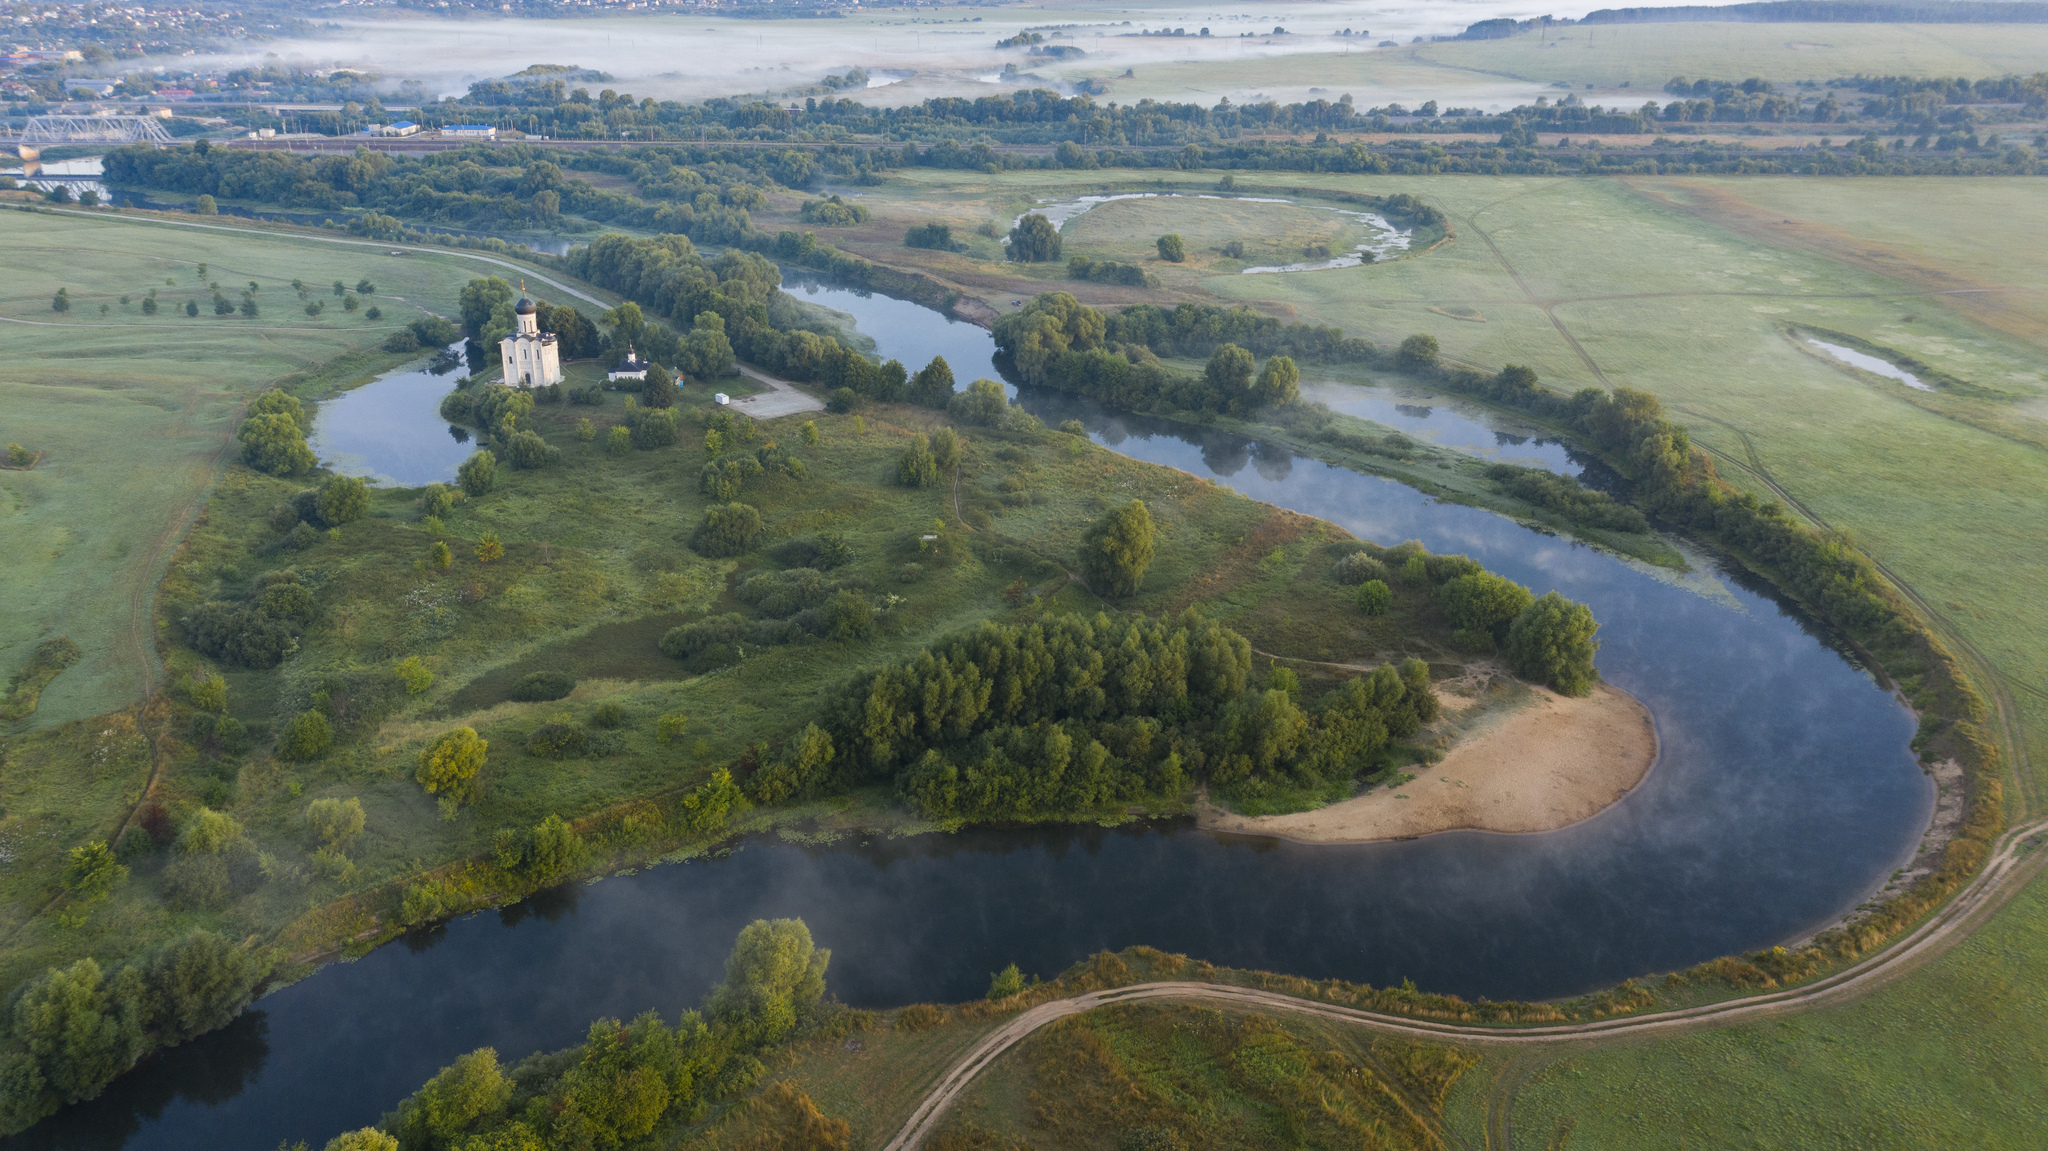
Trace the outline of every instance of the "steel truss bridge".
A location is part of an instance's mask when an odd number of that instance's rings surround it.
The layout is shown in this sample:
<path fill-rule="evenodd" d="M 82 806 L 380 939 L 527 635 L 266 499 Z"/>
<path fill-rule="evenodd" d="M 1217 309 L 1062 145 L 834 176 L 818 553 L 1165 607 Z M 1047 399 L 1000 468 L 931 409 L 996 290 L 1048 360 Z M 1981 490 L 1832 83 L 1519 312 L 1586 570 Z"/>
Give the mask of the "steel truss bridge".
<path fill-rule="evenodd" d="M 169 145 L 172 141 L 158 117 L 127 115 L 46 115 L 29 118 L 24 128 L 8 141 L 17 145 L 116 144 L 148 143 L 158 145 Z"/>

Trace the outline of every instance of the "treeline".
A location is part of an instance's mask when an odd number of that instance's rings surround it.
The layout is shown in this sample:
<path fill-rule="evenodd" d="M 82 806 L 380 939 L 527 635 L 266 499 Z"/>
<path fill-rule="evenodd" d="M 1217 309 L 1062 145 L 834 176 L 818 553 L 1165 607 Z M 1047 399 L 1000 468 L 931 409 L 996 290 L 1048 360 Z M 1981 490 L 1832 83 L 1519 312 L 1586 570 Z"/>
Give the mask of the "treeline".
<path fill-rule="evenodd" d="M 96 1097 L 104 1086 L 152 1050 L 172 1046 L 228 1024 L 248 1004 L 267 969 L 263 957 L 208 931 L 195 931 L 178 941 L 108 971 L 89 957 L 29 980 L 11 1000 L 0 1051 L 0 1131 L 17 1132 L 65 1105 Z"/>
<path fill-rule="evenodd" d="M 2029 2 L 1982 2 L 1978 0 L 1951 0 L 1929 4 L 1872 3 L 1865 0 L 1771 0 L 1767 2 L 1712 6 L 1683 6 L 1595 10 L 1578 21 L 1583 24 L 1607 24 L 1662 22 L 1819 22 L 1906 23 L 2048 23 L 2048 4 Z"/>
<path fill-rule="evenodd" d="M 1082 817 L 1131 800 L 1178 795 L 1192 781 L 1255 786 L 1314 785 L 1353 778 L 1376 767 L 1390 740 L 1410 736 L 1438 713 L 1426 666 L 1416 659 L 1347 681 L 1305 708 L 1292 673 L 1277 673 L 1262 687 L 1253 684 L 1251 650 L 1244 637 L 1191 611 L 1174 618 L 1058 616 L 1028 624 L 988 624 L 939 642 L 905 663 L 863 673 L 832 695 L 832 708 L 744 785 L 758 802 L 818 796 L 877 782 L 892 782 L 903 801 L 928 818 L 941 821 L 1021 821 Z"/>

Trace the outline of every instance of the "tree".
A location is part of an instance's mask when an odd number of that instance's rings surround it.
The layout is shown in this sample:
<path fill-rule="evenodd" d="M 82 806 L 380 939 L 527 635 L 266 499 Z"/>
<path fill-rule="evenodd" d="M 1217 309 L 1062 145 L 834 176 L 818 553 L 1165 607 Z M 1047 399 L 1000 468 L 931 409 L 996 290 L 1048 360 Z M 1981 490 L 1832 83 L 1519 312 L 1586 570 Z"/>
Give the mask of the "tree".
<path fill-rule="evenodd" d="M 1510 667 L 1519 677 L 1545 683 L 1563 695 L 1588 696 L 1599 674 L 1594 667 L 1594 656 L 1600 646 L 1594 637 L 1599 627 L 1589 607 L 1572 601 L 1553 591 L 1539 598 L 1515 618 L 1508 632 L 1507 653 Z"/>
<path fill-rule="evenodd" d="M 100 193 L 95 189 L 89 188 L 79 194 L 78 201 L 83 207 L 97 207 L 101 201 Z"/>
<path fill-rule="evenodd" d="M 326 750 L 331 743 L 333 734 L 332 726 L 327 716 L 320 711 L 308 710 L 299 713 L 286 723 L 277 743 L 277 756 L 288 761 L 302 761 L 316 758 Z"/>
<path fill-rule="evenodd" d="M 252 292 L 244 292 L 238 310 L 243 317 L 252 319 L 258 317 L 260 313 L 259 307 Z"/>
<path fill-rule="evenodd" d="M 951 427 L 941 427 L 931 434 L 930 441 L 933 458 L 942 473 L 950 473 L 960 464 L 960 439 Z"/>
<path fill-rule="evenodd" d="M 458 482 L 463 491 L 471 497 L 480 497 L 490 492 L 495 485 L 497 459 L 489 450 L 480 449 L 461 465 L 458 471 Z"/>
<path fill-rule="evenodd" d="M 948 406 L 948 412 L 958 421 L 972 425 L 994 426 L 1001 420 L 1008 407 L 1008 402 L 1001 384 L 993 380 L 982 378 L 976 380 L 965 390 L 954 394 Z"/>
<path fill-rule="evenodd" d="M 446 732 L 420 752 L 417 761 L 416 779 L 428 794 L 445 793 L 459 801 L 468 797 L 487 758 L 488 744 L 474 729 L 466 726 Z"/>
<path fill-rule="evenodd" d="M 647 407 L 657 409 L 669 409 L 681 399 L 681 392 L 667 370 L 658 364 L 650 364 L 641 391 L 642 401 Z"/>
<path fill-rule="evenodd" d="M 177 841 L 178 850 L 187 855 L 217 855 L 242 838 L 244 833 L 241 824 L 227 813 L 201 807 L 196 810 L 187 822 Z"/>
<path fill-rule="evenodd" d="M 401 1144 L 397 1138 L 373 1127 L 366 1127 L 335 1136 L 324 1145 L 322 1151 L 400 1151 Z M 493 1151 L 525 1151 L 494 1142 L 490 1146 Z"/>
<path fill-rule="evenodd" d="M 361 296 L 369 296 L 374 295 L 376 288 L 367 278 L 359 279 L 354 291 Z"/>
<path fill-rule="evenodd" d="M 148 982 L 157 994 L 155 1029 L 166 1043 L 178 1043 L 227 1025 L 248 1005 L 265 970 L 255 956 L 213 931 L 195 930 L 155 955 L 149 963 Z"/>
<path fill-rule="evenodd" d="M 237 432 L 245 462 L 253 469 L 277 476 L 304 475 L 318 463 L 298 425 L 288 416 L 276 413 L 256 415 L 242 422 Z"/>
<path fill-rule="evenodd" d="M 469 1133 L 503 1112 L 511 1098 L 513 1087 L 499 1066 L 495 1050 L 487 1046 L 460 1057 L 400 1104 L 393 1123 L 401 1147 L 423 1151 L 450 1151 Z"/>
<path fill-rule="evenodd" d="M 334 851 L 345 851 L 364 829 L 366 818 L 360 800 L 354 796 L 344 799 L 330 797 L 313 800 L 306 810 L 307 825 L 322 847 Z"/>
<path fill-rule="evenodd" d="M 437 540 L 429 547 L 429 563 L 438 570 L 446 571 L 452 566 L 452 551 L 445 541 Z"/>
<path fill-rule="evenodd" d="M 713 991 L 709 1009 L 713 1019 L 731 1026 L 752 1043 L 765 1044 L 780 1040 L 819 1003 L 825 991 L 824 976 L 831 952 L 816 948 L 806 925 L 799 919 L 757 920 L 742 929 L 726 963 L 724 981 Z"/>
<path fill-rule="evenodd" d="M 1267 360 L 1253 388 L 1254 402 L 1261 407 L 1278 407 L 1295 403 L 1299 397 L 1299 370 L 1292 357 L 1274 356 Z"/>
<path fill-rule="evenodd" d="M 118 863 L 112 851 L 104 841 L 92 841 L 71 849 L 62 880 L 62 886 L 84 905 L 92 905 L 104 899 L 128 877 L 128 868 Z"/>
<path fill-rule="evenodd" d="M 327 480 L 319 490 L 315 503 L 316 510 L 321 520 L 330 526 L 338 526 L 359 520 L 366 512 L 369 502 L 369 488 L 361 478 L 349 476 L 334 476 Z"/>
<path fill-rule="evenodd" d="M 1000 1000 L 1021 993 L 1025 985 L 1024 979 L 1017 965 L 1012 963 L 999 972 L 993 974 L 986 998 L 990 1000 Z"/>
<path fill-rule="evenodd" d="M 1439 345 L 1434 336 L 1417 332 L 1403 340 L 1398 349 L 1396 357 L 1397 363 L 1402 370 L 1410 372 L 1422 372 L 1436 367 L 1439 362 Z"/>
<path fill-rule="evenodd" d="M 338 279 L 332 283 L 333 295 L 337 297 L 344 297 L 347 293 L 347 287 L 343 280 Z"/>
<path fill-rule="evenodd" d="M 1519 615 L 1530 606 L 1534 598 L 1527 589 L 1491 572 L 1480 571 L 1450 579 L 1438 591 L 1439 603 L 1459 633 L 1461 645 L 1483 651 L 1507 637 L 1508 628 Z"/>
<path fill-rule="evenodd" d="M 1008 259 L 1018 262 L 1045 262 L 1059 260 L 1061 253 L 1062 241 L 1059 232 L 1042 213 L 1029 213 L 1020 218 L 1009 234 Z"/>
<path fill-rule="evenodd" d="M 199 313 L 199 308 L 197 300 L 189 300 L 183 309 L 188 317 L 197 317 Z"/>
<path fill-rule="evenodd" d="M 1129 595 L 1137 590 L 1154 557 L 1156 531 L 1144 501 L 1134 499 L 1120 508 L 1114 509 L 1095 522 L 1084 535 L 1080 553 L 1080 565 L 1091 586 L 1101 593 L 1114 596 Z"/>
<path fill-rule="evenodd" d="M 625 426 L 613 426 L 607 433 L 605 448 L 606 454 L 615 458 L 622 458 L 630 453 L 632 445 L 631 431 Z"/>
<path fill-rule="evenodd" d="M 1225 343 L 1215 349 L 1205 367 L 1205 379 L 1213 395 L 1224 405 L 1234 404 L 1246 397 L 1248 388 L 1253 375 L 1254 358 L 1251 352 L 1233 343 Z"/>
<path fill-rule="evenodd" d="M 208 194 L 202 194 L 197 197 L 195 205 L 195 213 L 200 215 L 207 216 L 217 215 L 217 205 L 214 197 Z"/>
<path fill-rule="evenodd" d="M 1386 614 L 1392 603 L 1391 589 L 1383 580 L 1373 579 L 1359 586 L 1355 601 L 1362 613 L 1368 616 L 1380 616 Z"/>
<path fill-rule="evenodd" d="M 717 379 L 735 374 L 736 356 L 725 330 L 723 317 L 717 311 L 705 310 L 695 317 L 691 331 L 681 342 L 678 358 L 687 373 L 700 379 Z"/>
<path fill-rule="evenodd" d="M 515 433 L 505 443 L 507 461 L 517 470 L 533 470 L 550 466 L 558 461 L 560 453 L 537 433 L 529 430 Z"/>
<path fill-rule="evenodd" d="M 591 420 L 586 417 L 579 420 L 575 433 L 580 442 L 589 443 L 594 441 L 596 435 L 595 428 Z"/>
<path fill-rule="evenodd" d="M 799 427 L 799 439 L 807 446 L 817 447 L 820 437 L 815 421 L 805 421 Z"/>
<path fill-rule="evenodd" d="M 496 533 L 487 531 L 480 536 L 475 549 L 475 556 L 480 563 L 491 563 L 503 557 L 504 549 L 501 541 Z"/>
<path fill-rule="evenodd" d="M 758 509 L 744 503 L 732 502 L 712 505 L 705 509 L 702 520 L 691 540 L 691 548 L 708 557 L 717 558 L 742 554 L 750 548 L 764 526 Z"/>
<path fill-rule="evenodd" d="M 954 375 L 947 361 L 942 356 L 935 356 L 931 362 L 911 379 L 906 399 L 919 405 L 938 410 L 945 410 L 954 395 L 956 383 Z"/>
<path fill-rule="evenodd" d="M 7 1060 L 7 1092 L 18 1111 L 29 1110 L 32 1116 L 48 1110 L 48 1103 L 37 1099 L 38 1106 L 15 1101 L 49 1094 L 52 1102 L 72 1103 L 92 1096 L 107 1082 L 133 1065 L 145 1047 L 144 990 L 139 972 L 125 967 L 110 981 L 92 958 L 82 958 L 67 968 L 51 968 L 22 992 L 13 1009 L 13 1034 L 24 1053 Z"/>
<path fill-rule="evenodd" d="M 1178 263 L 1184 262 L 1186 255 L 1183 238 L 1178 234 L 1167 234 L 1159 237 L 1156 242 L 1159 258 L 1165 261 Z"/>
<path fill-rule="evenodd" d="M 907 230 L 904 241 L 905 247 L 949 251 L 954 247 L 949 225 L 937 221 L 913 226 Z"/>
<path fill-rule="evenodd" d="M 71 303 L 68 293 L 68 287 L 60 287 L 52 297 L 52 310 L 59 313 L 69 312 Z"/>
<path fill-rule="evenodd" d="M 297 397 L 280 388 L 273 388 L 257 397 L 249 406 L 250 417 L 267 414 L 282 414 L 290 417 L 302 435 L 309 434 L 312 429 L 312 416 Z"/>
<path fill-rule="evenodd" d="M 939 468 L 929 448 L 927 437 L 917 433 L 899 461 L 897 473 L 898 482 L 903 486 L 920 489 L 929 487 L 936 483 L 939 475 Z"/>

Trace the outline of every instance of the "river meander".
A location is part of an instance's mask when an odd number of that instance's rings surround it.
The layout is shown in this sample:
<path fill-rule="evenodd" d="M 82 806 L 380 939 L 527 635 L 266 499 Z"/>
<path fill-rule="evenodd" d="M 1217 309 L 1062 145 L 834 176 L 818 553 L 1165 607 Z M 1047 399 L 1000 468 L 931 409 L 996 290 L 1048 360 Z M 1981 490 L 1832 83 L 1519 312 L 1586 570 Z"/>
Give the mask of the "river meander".
<path fill-rule="evenodd" d="M 323 972 L 261 1000 L 235 1026 L 166 1053 L 14 1142 L 35 1147 L 267 1149 L 369 1123 L 456 1055 L 487 1043 L 509 1058 L 578 1041 L 592 1018 L 692 1006 L 710 988 L 737 929 L 755 917 L 801 916 L 834 954 L 828 984 L 847 1003 L 878 1006 L 975 998 L 1006 962 L 1048 976 L 1095 950 L 1144 943 L 1228 964 L 1498 998 L 1553 998 L 1798 937 L 1850 909 L 1908 856 L 1931 811 L 1932 788 L 1908 749 L 1914 717 L 1811 625 L 1751 581 L 1711 569 L 1681 580 L 1483 512 L 1221 433 L 1107 410 L 1075 397 L 1025 387 L 1018 401 L 1050 423 L 1080 418 L 1096 441 L 1127 455 L 1187 470 L 1386 543 L 1417 537 L 1435 551 L 1467 553 L 1512 580 L 1589 602 L 1602 623 L 1599 669 L 1655 714 L 1663 755 L 1644 783 L 1601 815 L 1557 832 L 1519 836 L 1457 832 L 1402 842 L 1318 848 L 1208 834 L 1186 824 L 999 830 L 819 846 L 760 836 L 726 856 L 548 892 L 515 907 L 468 917 Z M 987 333 L 905 302 L 821 286 L 799 294 L 853 315 L 882 351 L 914 369 L 943 351 L 962 382 L 993 372 Z M 424 427 L 442 428 L 430 398 L 416 412 Z"/>

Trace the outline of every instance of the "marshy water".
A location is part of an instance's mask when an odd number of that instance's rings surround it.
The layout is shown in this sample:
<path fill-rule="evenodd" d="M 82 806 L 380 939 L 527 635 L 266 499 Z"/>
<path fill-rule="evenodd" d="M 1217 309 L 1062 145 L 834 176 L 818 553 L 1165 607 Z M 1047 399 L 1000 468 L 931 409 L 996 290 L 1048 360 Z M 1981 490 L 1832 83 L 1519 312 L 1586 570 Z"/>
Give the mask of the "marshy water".
<path fill-rule="evenodd" d="M 1937 389 L 1923 381 L 1916 375 L 1881 358 L 1846 347 L 1806 336 L 1807 343 L 1842 363 L 1897 381 L 1917 390 L 1933 392 Z"/>
<path fill-rule="evenodd" d="M 453 375 L 463 367 L 462 345 L 457 343 L 425 362 L 394 371 L 320 404 L 309 443 L 323 466 L 381 484 L 416 487 L 435 482 L 452 482 L 460 464 L 475 450 L 468 431 L 439 420 L 438 403 L 453 387 Z M 422 412 L 432 413 L 433 419 L 422 420 Z"/>
<path fill-rule="evenodd" d="M 166 1053 L 14 1142 L 29 1147 L 268 1148 L 369 1123 L 458 1054 L 488 1044 L 510 1059 L 577 1041 L 594 1017 L 690 1007 L 711 987 L 737 929 L 756 917 L 801 916 L 834 955 L 828 984 L 847 1003 L 876 1006 L 977 997 L 1006 962 L 1048 976 L 1095 950 L 1145 943 L 1221 963 L 1499 998 L 1551 998 L 1798 937 L 1853 907 L 1910 853 L 1930 813 L 1933 790 L 1909 751 L 1914 717 L 1808 621 L 1747 579 L 1711 567 L 1679 578 L 1477 511 L 1224 433 L 1106 409 L 1065 393 L 1023 387 L 1017 400 L 1049 423 L 1078 418 L 1095 441 L 1129 456 L 1183 469 L 1386 543 L 1418 537 L 1434 551 L 1467 553 L 1512 580 L 1589 602 L 1602 623 L 1601 673 L 1645 702 L 1656 718 L 1663 754 L 1643 784 L 1600 816 L 1554 833 L 1519 836 L 1461 832 L 1373 845 L 1310 847 L 1205 833 L 1183 823 L 1003 830 L 815 845 L 757 836 L 727 856 L 564 888 L 425 932 L 265 997 L 234 1026 Z M 909 303 L 823 285 L 791 286 L 801 296 L 853 315 L 882 351 L 914 368 L 942 352 L 963 382 L 994 371 L 988 333 Z M 412 419 L 442 435 L 433 395 L 418 389 Z M 397 461 L 369 451 L 364 466 L 394 476 Z M 1432 406 L 1414 431 L 1457 413 Z"/>

